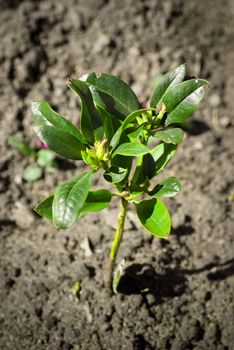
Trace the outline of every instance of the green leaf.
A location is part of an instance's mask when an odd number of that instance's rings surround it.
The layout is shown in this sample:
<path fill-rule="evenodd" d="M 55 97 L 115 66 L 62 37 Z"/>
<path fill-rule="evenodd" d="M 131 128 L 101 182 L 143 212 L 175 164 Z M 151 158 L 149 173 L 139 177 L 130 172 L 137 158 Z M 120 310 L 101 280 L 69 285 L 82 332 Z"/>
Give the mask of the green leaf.
<path fill-rule="evenodd" d="M 52 195 L 46 198 L 37 205 L 34 209 L 34 211 L 38 213 L 41 216 L 52 221 L 52 205 L 54 197 L 54 195 Z"/>
<path fill-rule="evenodd" d="M 169 89 L 170 88 L 183 81 L 183 80 L 185 76 L 185 65 L 183 64 L 172 70 L 170 71 L 157 80 L 154 84 L 154 90 L 150 99 L 150 106 L 152 107 L 156 107 L 161 101 L 165 94 Z"/>
<path fill-rule="evenodd" d="M 58 187 L 55 192 L 54 197 L 52 208 L 53 216 L 53 222 L 56 227 L 65 229 L 70 227 L 74 224 L 78 217 L 84 205 L 91 185 L 92 177 L 92 170 L 83 174 L 77 176 L 71 179 Z"/>
<path fill-rule="evenodd" d="M 142 224 L 149 232 L 155 236 L 162 238 L 168 237 L 170 233 L 171 227 L 171 222 L 170 215 L 164 203 L 157 199 L 153 199 L 147 200 L 143 200 L 136 204 L 137 214 L 139 219 Z"/>
<path fill-rule="evenodd" d="M 145 109 L 140 109 L 132 113 L 126 117 L 122 124 L 116 132 L 111 140 L 110 145 L 112 148 L 113 150 L 118 145 L 122 134 L 124 130 L 126 130 L 129 126 L 130 122 L 131 123 L 144 112 L 153 111 L 156 109 L 152 108 L 147 108 Z"/>
<path fill-rule="evenodd" d="M 84 81 L 78 80 L 73 80 L 67 85 L 80 97 L 81 101 L 81 111 L 80 126 L 82 133 L 87 141 L 92 144 L 95 140 L 95 135 L 94 131 L 102 126 L 100 120 L 99 115 L 94 105 L 92 96 L 90 90 L 88 86 Z"/>
<path fill-rule="evenodd" d="M 50 149 L 62 156 L 69 159 L 82 159 L 81 154 L 81 150 L 85 150 L 85 146 L 76 138 L 70 134 L 66 132 L 56 128 L 52 126 L 45 125 L 40 129 L 38 131 L 38 135 L 42 142 L 46 143 Z"/>
<path fill-rule="evenodd" d="M 8 143 L 15 149 L 24 156 L 29 157 L 35 157 L 36 155 L 36 154 L 35 150 L 31 148 L 24 142 L 22 140 L 17 134 L 15 134 L 8 137 Z"/>
<path fill-rule="evenodd" d="M 51 167 L 53 165 L 55 157 L 55 153 L 52 151 L 48 149 L 41 149 L 38 153 L 37 163 L 42 167 Z"/>
<path fill-rule="evenodd" d="M 155 175 L 162 171 L 171 159 L 175 153 L 176 149 L 176 145 L 170 144 L 166 144 L 162 143 L 151 150 L 151 154 L 155 162 Z"/>
<path fill-rule="evenodd" d="M 108 140 L 111 140 L 116 131 L 119 127 L 120 125 L 120 121 L 116 118 L 106 111 L 101 107 L 97 105 L 96 107 L 98 111 L 100 118 L 102 122 L 105 136 Z"/>
<path fill-rule="evenodd" d="M 166 143 L 178 144 L 182 141 L 184 133 L 182 129 L 178 128 L 169 128 L 159 131 L 157 131 L 154 135 L 155 138 L 162 141 Z"/>
<path fill-rule="evenodd" d="M 120 167 L 111 167 L 103 175 L 105 179 L 109 182 L 114 183 L 112 184 L 119 183 L 124 180 L 128 173 L 128 169 L 127 169 Z"/>
<path fill-rule="evenodd" d="M 144 155 L 143 162 L 143 170 L 144 176 L 150 179 L 159 173 L 164 169 L 175 153 L 176 149 L 176 145 L 170 144 L 162 143 L 153 148 L 149 154 Z"/>
<path fill-rule="evenodd" d="M 164 197 L 170 197 L 174 196 L 180 192 L 181 186 L 179 180 L 175 177 L 170 177 L 162 181 L 158 184 L 148 193 L 149 195 L 157 198 Z"/>
<path fill-rule="evenodd" d="M 90 73 L 80 78 L 87 83 L 90 88 L 95 104 L 101 106 L 105 110 L 121 119 L 133 112 L 139 109 L 139 104 L 136 96 L 130 87 L 123 81 L 119 78 L 112 75 L 103 73 L 99 74 L 94 73 Z"/>
<path fill-rule="evenodd" d="M 129 143 L 124 143 L 122 144 L 114 151 L 113 156 L 117 155 L 118 154 L 126 156 L 138 156 L 143 155 L 150 152 L 150 151 L 147 146 L 144 145 L 140 143 L 134 142 L 127 142 Z"/>
<path fill-rule="evenodd" d="M 142 124 L 135 130 L 130 133 L 128 133 L 128 136 L 131 141 L 141 141 L 142 138 L 144 134 L 145 123 L 143 124 Z"/>
<path fill-rule="evenodd" d="M 89 212 L 95 212 L 100 211 L 108 207 L 112 197 L 112 193 L 107 190 L 103 189 L 95 191 L 91 191 L 89 192 L 84 205 L 80 212 L 80 215 L 78 216 L 82 216 Z"/>
<path fill-rule="evenodd" d="M 23 175 L 23 179 L 28 182 L 31 182 L 36 181 L 42 177 L 43 176 L 43 172 L 42 168 L 38 166 L 35 164 L 30 164 L 32 165 L 28 165 L 24 170 Z"/>
<path fill-rule="evenodd" d="M 38 102 L 33 102 L 31 103 L 31 107 L 33 118 L 36 124 L 40 126 L 48 125 L 52 125 L 58 129 L 59 129 L 72 135 L 76 138 L 82 143 L 85 143 L 85 140 L 83 136 L 77 128 L 64 117 L 53 110 L 50 106 L 46 101 L 42 101 Z"/>
<path fill-rule="evenodd" d="M 163 98 L 163 103 L 165 104 L 167 115 L 166 124 L 167 126 L 176 123 L 182 123 L 196 110 L 204 95 L 204 90 L 203 86 L 209 83 L 205 80 L 199 79 L 190 79 L 170 88 Z"/>

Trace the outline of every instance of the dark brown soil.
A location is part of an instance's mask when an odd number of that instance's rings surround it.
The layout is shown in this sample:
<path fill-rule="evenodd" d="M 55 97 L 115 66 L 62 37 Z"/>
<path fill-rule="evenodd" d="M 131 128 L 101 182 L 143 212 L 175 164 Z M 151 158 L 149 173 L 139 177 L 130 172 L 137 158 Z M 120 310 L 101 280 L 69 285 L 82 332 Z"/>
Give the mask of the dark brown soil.
<path fill-rule="evenodd" d="M 0 348 L 4 350 L 79 349 L 86 350 L 115 349 L 228 350 L 234 349 L 234 247 L 233 224 L 233 170 L 234 49 L 233 33 L 234 5 L 233 0 L 165 0 L 161 1 L 111 0 L 50 0 L 44 1 L 0 0 L 0 11 L 0 223 Z M 210 80 L 208 94 L 201 107 L 194 115 L 192 127 L 167 172 L 181 179 L 183 192 L 175 199 L 168 201 L 173 219 L 173 231 L 169 242 L 153 238 L 139 226 L 133 208 L 128 216 L 127 227 L 119 259 L 126 258 L 127 269 L 120 286 L 120 293 L 110 298 L 103 286 L 102 269 L 113 237 L 117 203 L 114 202 L 110 211 L 82 218 L 76 226 L 67 231 L 59 231 L 33 213 L 31 208 L 59 183 L 81 169 L 79 163 L 60 162 L 61 172 L 46 175 L 45 179 L 31 184 L 22 181 L 23 168 L 30 162 L 7 145 L 7 136 L 20 130 L 28 142 L 36 143 L 30 112 L 31 100 L 46 99 L 62 113 L 77 123 L 79 102 L 65 85 L 69 76 L 77 77 L 89 71 L 104 71 L 118 75 L 130 83 L 142 101 L 149 93 L 149 82 L 158 74 L 186 61 L 191 73 Z M 71 295 L 71 289 L 76 281 L 81 281 L 82 289 L 79 300 Z M 87 236 L 91 245 L 91 252 L 84 248 Z M 103 186 L 102 178 L 97 178 L 97 187 Z"/>

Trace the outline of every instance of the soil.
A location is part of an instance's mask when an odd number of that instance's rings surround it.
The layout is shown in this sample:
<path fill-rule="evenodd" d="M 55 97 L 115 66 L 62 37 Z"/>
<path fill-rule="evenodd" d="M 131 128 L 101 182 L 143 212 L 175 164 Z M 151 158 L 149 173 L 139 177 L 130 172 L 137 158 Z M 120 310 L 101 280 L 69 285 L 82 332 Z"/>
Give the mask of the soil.
<path fill-rule="evenodd" d="M 166 0 L 162 1 L 110 0 L 49 0 L 45 1 L 1 0 L 0 8 L 0 199 L 0 348 L 22 350 L 114 349 L 228 350 L 234 349 L 234 292 L 233 169 L 234 49 L 233 33 L 234 2 L 230 0 L 217 1 L 211 0 Z M 103 285 L 103 267 L 113 236 L 118 204 L 113 202 L 110 210 L 82 218 L 77 225 L 66 231 L 58 230 L 32 212 L 33 206 L 54 189 L 55 185 L 83 169 L 79 162 L 59 162 L 60 172 L 46 175 L 44 179 L 29 184 L 22 180 L 23 169 L 30 162 L 7 145 L 7 137 L 18 130 L 31 145 L 37 144 L 30 112 L 30 101 L 44 99 L 75 122 L 79 119 L 79 101 L 66 87 L 68 77 L 78 77 L 90 71 L 103 71 L 118 75 L 129 82 L 142 101 L 150 94 L 149 83 L 158 74 L 173 68 L 183 62 L 187 62 L 189 73 L 210 80 L 208 93 L 200 108 L 194 115 L 189 132 L 164 176 L 177 175 L 182 183 L 182 193 L 175 198 L 167 201 L 172 214 L 173 230 L 169 241 L 154 238 L 140 227 L 132 207 L 129 213 L 119 261 L 125 257 L 126 269 L 117 295 L 109 296 Z M 76 298 L 70 290 L 78 280 L 81 284 L 81 292 Z M 105 186 L 102 178 L 96 177 L 96 187 Z"/>

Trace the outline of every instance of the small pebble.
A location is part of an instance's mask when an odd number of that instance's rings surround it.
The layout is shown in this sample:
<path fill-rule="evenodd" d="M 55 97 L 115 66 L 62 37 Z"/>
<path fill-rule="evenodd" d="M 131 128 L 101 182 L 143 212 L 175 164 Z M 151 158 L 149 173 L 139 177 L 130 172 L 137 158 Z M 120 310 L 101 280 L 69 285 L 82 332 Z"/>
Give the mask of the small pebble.
<path fill-rule="evenodd" d="M 26 229 L 30 227 L 34 221 L 34 219 L 33 215 L 29 209 L 28 206 L 25 205 L 20 202 L 16 202 L 15 206 L 16 206 L 13 210 L 12 216 L 16 223 L 18 227 L 23 228 L 21 229 Z"/>
<path fill-rule="evenodd" d="M 220 118 L 219 122 L 221 127 L 226 128 L 231 125 L 231 123 L 229 117 L 225 116 L 221 118 Z"/>
<path fill-rule="evenodd" d="M 211 94 L 209 101 L 211 106 L 213 107 L 217 107 L 221 105 L 221 99 L 219 95 L 217 94 L 213 94 L 212 96 Z"/>

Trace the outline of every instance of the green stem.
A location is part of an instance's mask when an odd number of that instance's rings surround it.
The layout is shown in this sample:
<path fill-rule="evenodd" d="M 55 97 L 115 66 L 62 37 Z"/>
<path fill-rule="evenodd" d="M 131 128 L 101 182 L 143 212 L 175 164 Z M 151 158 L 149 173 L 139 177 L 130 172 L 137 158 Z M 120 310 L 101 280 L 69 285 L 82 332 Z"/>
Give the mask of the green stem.
<path fill-rule="evenodd" d="M 109 288 L 112 288 L 113 276 L 113 272 L 116 259 L 121 242 L 124 230 L 124 226 L 126 215 L 128 205 L 128 201 L 125 198 L 121 197 L 121 201 L 120 205 L 118 221 L 117 227 L 112 245 L 107 263 L 106 269 L 104 277 L 105 286 Z"/>

